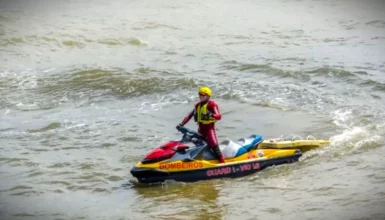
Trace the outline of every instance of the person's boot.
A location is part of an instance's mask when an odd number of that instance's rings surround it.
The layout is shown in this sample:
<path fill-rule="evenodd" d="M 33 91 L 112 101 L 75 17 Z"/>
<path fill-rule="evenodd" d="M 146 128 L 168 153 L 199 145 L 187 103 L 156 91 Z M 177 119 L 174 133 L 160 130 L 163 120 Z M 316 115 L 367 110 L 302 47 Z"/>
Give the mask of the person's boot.
<path fill-rule="evenodd" d="M 225 160 L 223 155 L 218 145 L 215 146 L 211 148 L 211 149 L 214 155 L 219 161 L 221 163 L 225 163 Z"/>

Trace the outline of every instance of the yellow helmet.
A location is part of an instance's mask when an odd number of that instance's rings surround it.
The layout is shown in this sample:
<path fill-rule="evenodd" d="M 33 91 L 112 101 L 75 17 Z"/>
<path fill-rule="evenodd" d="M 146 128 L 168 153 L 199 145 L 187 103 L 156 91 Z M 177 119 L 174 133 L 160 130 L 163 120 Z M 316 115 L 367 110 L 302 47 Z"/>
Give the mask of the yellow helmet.
<path fill-rule="evenodd" d="M 199 90 L 199 94 L 204 94 L 210 97 L 211 97 L 211 95 L 212 93 L 210 88 L 206 87 L 201 87 Z"/>

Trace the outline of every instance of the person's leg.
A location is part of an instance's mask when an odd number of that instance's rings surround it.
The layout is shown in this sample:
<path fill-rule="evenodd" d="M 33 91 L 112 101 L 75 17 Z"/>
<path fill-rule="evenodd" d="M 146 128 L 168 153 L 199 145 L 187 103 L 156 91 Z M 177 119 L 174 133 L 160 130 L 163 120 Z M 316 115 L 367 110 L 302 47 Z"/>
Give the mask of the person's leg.
<path fill-rule="evenodd" d="M 214 127 L 213 129 L 208 129 L 206 133 L 206 138 L 211 151 L 212 151 L 214 155 L 221 163 L 225 163 L 224 157 L 221 151 L 220 150 L 218 143 L 217 137 L 215 131 Z"/>

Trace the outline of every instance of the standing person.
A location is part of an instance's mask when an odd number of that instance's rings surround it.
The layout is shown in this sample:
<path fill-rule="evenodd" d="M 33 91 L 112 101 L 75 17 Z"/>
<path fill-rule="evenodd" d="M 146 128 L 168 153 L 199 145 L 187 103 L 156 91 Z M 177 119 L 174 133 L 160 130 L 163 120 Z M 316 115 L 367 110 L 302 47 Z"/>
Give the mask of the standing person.
<path fill-rule="evenodd" d="M 212 93 L 210 88 L 206 87 L 201 87 L 198 92 L 199 96 L 200 102 L 196 103 L 193 110 L 188 114 L 178 126 L 184 126 L 194 115 L 194 119 L 198 124 L 198 132 L 206 138 L 209 147 L 212 152 L 215 156 L 221 163 L 225 163 L 223 155 L 218 145 L 218 142 L 215 130 L 215 122 L 221 120 L 221 115 L 217 104 L 212 100 L 210 100 Z"/>

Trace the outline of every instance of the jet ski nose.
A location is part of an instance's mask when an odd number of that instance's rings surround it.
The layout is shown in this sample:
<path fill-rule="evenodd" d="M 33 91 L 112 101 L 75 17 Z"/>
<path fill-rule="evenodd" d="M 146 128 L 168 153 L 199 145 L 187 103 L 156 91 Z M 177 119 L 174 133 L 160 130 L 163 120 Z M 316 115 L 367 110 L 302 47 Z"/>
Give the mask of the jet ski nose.
<path fill-rule="evenodd" d="M 130 171 L 130 172 L 134 177 L 138 178 L 142 178 L 158 176 L 168 176 L 169 174 L 169 172 L 162 170 L 158 169 L 142 168 L 134 166 Z"/>

